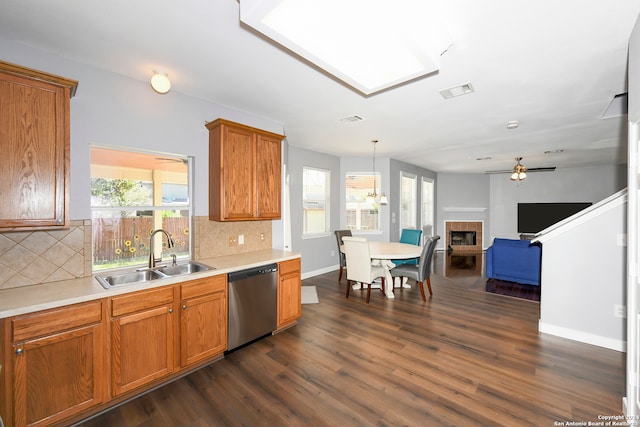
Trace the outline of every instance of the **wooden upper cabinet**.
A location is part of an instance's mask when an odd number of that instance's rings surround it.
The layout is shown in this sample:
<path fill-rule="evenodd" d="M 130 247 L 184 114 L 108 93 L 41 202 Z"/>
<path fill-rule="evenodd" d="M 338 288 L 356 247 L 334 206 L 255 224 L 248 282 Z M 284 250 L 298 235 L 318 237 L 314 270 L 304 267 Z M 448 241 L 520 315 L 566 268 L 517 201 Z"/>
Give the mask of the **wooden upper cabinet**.
<path fill-rule="evenodd" d="M 68 228 L 69 161 L 70 145 L 70 97 L 74 95 L 77 85 L 75 81 L 0 61 L 0 158 L 0 231 L 9 231 L 60 228 Z"/>
<path fill-rule="evenodd" d="M 218 119 L 205 125 L 209 130 L 209 216 L 211 220 L 222 221 L 264 220 L 281 218 L 281 144 L 283 136 L 222 119 Z"/>

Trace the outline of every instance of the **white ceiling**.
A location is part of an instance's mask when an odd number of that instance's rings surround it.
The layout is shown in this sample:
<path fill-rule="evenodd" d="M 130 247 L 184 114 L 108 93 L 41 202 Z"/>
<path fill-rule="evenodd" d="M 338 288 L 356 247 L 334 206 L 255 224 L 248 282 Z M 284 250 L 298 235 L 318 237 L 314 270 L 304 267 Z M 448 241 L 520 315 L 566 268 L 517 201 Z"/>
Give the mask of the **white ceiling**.
<path fill-rule="evenodd" d="M 74 60 L 147 82 L 155 68 L 167 72 L 172 81 L 172 92 L 180 92 L 281 122 L 290 145 L 342 156 L 371 156 L 373 139 L 378 139 L 377 156 L 389 157 L 439 172 L 482 172 L 487 170 L 512 168 L 518 155 L 526 167 L 567 166 L 626 163 L 626 116 L 603 119 L 602 115 L 615 95 L 626 92 L 628 36 L 640 12 L 639 0 L 561 0 L 518 1 L 500 0 L 447 0 L 442 7 L 455 44 L 442 56 L 440 72 L 367 98 L 239 23 L 238 0 L 190 0 L 163 2 L 147 0 L 38 0 L 0 0 L 0 38 L 16 41 Z M 440 90 L 470 82 L 476 93 L 444 100 Z M 344 124 L 340 119 L 356 114 L 365 120 Z M 510 120 L 518 120 L 521 126 L 511 130 L 505 127 Z"/>

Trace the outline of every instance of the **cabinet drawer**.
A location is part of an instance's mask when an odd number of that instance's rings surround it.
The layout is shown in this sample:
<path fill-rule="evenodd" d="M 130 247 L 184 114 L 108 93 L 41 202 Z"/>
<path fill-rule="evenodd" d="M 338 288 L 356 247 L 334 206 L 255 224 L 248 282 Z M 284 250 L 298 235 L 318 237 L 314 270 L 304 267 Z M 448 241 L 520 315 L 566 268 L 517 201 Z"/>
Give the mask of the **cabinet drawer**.
<path fill-rule="evenodd" d="M 17 317 L 12 320 L 13 341 L 17 342 L 42 336 L 53 334 L 61 331 L 68 330 L 95 323 L 100 323 L 102 319 L 102 300 L 99 300 L 65 307 Z"/>
<path fill-rule="evenodd" d="M 282 275 L 297 271 L 300 271 L 300 260 L 298 257 L 297 259 L 286 261 L 279 263 L 279 274 Z"/>
<path fill-rule="evenodd" d="M 113 297 L 112 302 L 111 315 L 115 317 L 130 313 L 163 305 L 171 304 L 173 301 L 173 286 L 163 287 L 163 288 L 137 292 L 121 296 Z"/>
<path fill-rule="evenodd" d="M 226 290 L 226 283 L 227 285 L 226 275 L 216 275 L 218 276 L 209 277 L 186 282 L 181 285 L 181 298 L 184 299 L 196 297 L 212 293 Z"/>

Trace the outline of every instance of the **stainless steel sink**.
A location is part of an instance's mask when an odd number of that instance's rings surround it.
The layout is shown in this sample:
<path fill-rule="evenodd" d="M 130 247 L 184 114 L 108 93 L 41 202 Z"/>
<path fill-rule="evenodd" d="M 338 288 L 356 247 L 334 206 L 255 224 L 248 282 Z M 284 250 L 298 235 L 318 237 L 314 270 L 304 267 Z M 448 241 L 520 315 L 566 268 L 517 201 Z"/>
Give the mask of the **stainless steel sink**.
<path fill-rule="evenodd" d="M 210 269 L 208 266 L 191 261 L 187 263 L 163 267 L 158 268 L 157 271 L 164 275 L 171 276 L 177 276 L 182 275 L 189 274 L 202 271 L 206 271 Z"/>
<path fill-rule="evenodd" d="M 116 286 L 145 282 L 166 277 L 155 270 L 144 270 L 104 276 L 96 276 L 96 278 L 101 284 L 101 285 L 107 289 Z"/>
<path fill-rule="evenodd" d="M 181 263 L 181 264 L 165 266 L 161 266 L 156 268 L 132 271 L 107 275 L 97 275 L 95 276 L 98 281 L 105 289 L 109 289 L 113 287 L 118 286 L 140 283 L 177 276 L 186 275 L 197 272 L 210 270 L 214 268 L 192 261 Z"/>

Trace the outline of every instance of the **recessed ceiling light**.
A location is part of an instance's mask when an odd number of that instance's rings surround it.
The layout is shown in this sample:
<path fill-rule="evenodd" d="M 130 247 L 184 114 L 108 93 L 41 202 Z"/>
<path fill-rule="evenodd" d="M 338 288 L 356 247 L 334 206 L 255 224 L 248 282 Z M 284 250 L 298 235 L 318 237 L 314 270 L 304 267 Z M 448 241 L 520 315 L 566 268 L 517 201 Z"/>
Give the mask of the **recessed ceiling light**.
<path fill-rule="evenodd" d="M 514 120 L 507 122 L 507 123 L 506 127 L 509 129 L 515 129 L 519 127 L 519 121 L 515 120 Z"/>

